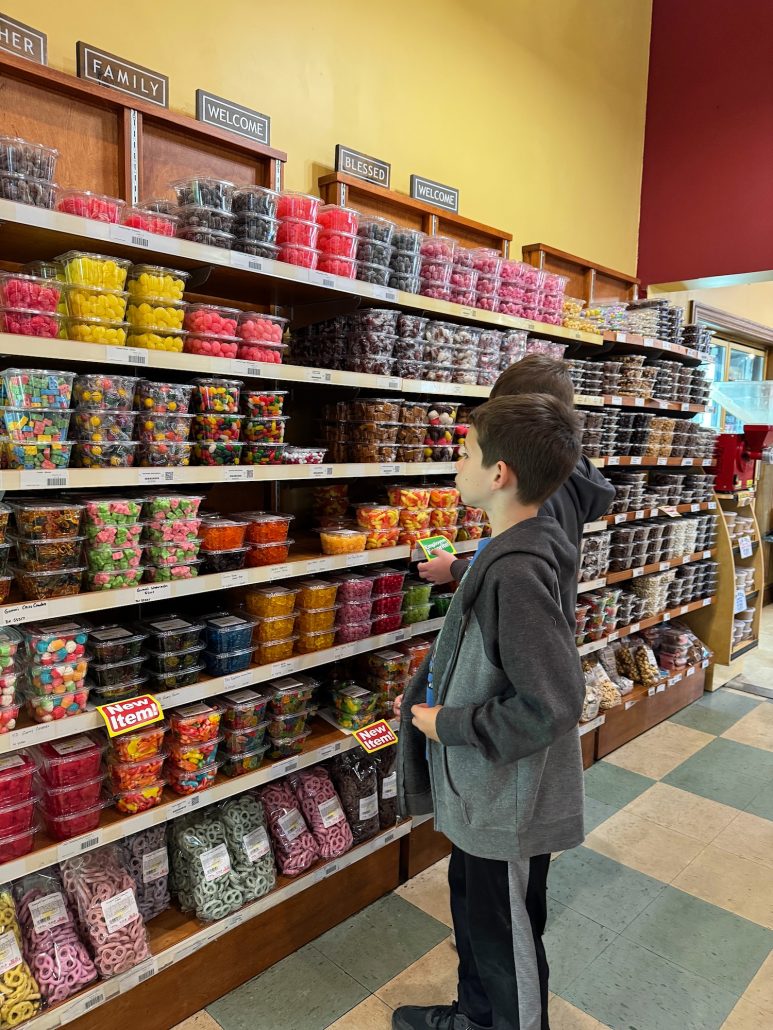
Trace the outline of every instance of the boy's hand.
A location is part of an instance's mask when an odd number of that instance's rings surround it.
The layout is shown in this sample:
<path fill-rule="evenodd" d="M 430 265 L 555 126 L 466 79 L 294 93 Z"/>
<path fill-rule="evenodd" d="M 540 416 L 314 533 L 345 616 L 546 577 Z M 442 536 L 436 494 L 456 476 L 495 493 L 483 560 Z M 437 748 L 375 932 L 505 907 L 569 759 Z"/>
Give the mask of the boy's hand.
<path fill-rule="evenodd" d="M 424 703 L 413 705 L 411 709 L 413 725 L 421 732 L 430 739 L 439 742 L 439 738 L 436 731 L 436 721 L 439 713 L 443 706 L 429 706 Z"/>
<path fill-rule="evenodd" d="M 448 583 L 452 581 L 451 567 L 457 556 L 443 549 L 432 552 L 434 557 L 429 561 L 418 564 L 418 572 L 421 578 L 437 585 Z"/>
<path fill-rule="evenodd" d="M 395 700 L 393 704 L 393 709 L 395 717 L 399 719 L 401 714 L 401 708 L 403 699 L 403 695 L 401 693 Z"/>

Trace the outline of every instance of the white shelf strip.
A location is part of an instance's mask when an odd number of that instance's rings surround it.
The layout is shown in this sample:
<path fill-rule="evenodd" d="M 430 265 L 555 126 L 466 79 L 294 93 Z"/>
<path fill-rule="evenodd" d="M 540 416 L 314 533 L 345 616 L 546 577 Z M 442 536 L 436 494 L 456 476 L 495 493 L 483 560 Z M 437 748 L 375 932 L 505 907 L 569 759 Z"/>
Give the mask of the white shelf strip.
<path fill-rule="evenodd" d="M 158 973 L 183 960 L 232 930 L 276 907 L 407 835 L 412 829 L 411 821 L 407 820 L 336 859 L 316 865 L 308 873 L 293 880 L 229 916 L 205 926 L 178 943 L 159 952 L 127 972 L 88 989 L 52 1009 L 45 1011 L 24 1025 L 31 1030 L 52 1030 L 70 1023 L 122 994 L 126 993 Z"/>
<path fill-rule="evenodd" d="M 359 463 L 296 465 L 240 465 L 220 467 L 198 466 L 147 468 L 81 469 L 72 468 L 53 471 L 0 471 L 0 491 L 32 490 L 184 485 L 209 485 L 223 483 L 312 481 L 326 481 L 349 478 L 446 475 L 456 472 L 455 462 L 422 462 L 414 463 L 399 462 L 395 463 Z"/>

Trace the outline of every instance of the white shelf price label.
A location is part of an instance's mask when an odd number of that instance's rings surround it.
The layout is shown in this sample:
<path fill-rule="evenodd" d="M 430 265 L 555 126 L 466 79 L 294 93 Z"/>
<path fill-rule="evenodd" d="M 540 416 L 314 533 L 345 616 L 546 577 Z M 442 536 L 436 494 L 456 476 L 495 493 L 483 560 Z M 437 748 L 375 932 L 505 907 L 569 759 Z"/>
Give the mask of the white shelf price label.
<path fill-rule="evenodd" d="M 131 365 L 136 367 L 149 365 L 149 351 L 139 348 L 134 348 L 115 346 L 105 346 L 105 358 L 107 362 L 125 365 Z"/>
<path fill-rule="evenodd" d="M 332 875 L 339 871 L 340 866 L 338 862 L 329 862 L 324 868 L 324 877 L 327 878 Z"/>
<path fill-rule="evenodd" d="M 101 836 L 99 832 L 84 837 L 64 842 L 59 845 L 57 852 L 59 862 L 76 856 L 92 849 L 100 845 L 101 841 Z"/>
<path fill-rule="evenodd" d="M 264 268 L 262 260 L 254 256 L 233 251 L 231 253 L 231 266 L 237 268 L 254 272 L 262 272 Z"/>
<path fill-rule="evenodd" d="M 660 466 L 666 466 L 668 463 L 668 458 L 664 457 L 658 457 L 657 461 L 657 465 Z"/>
<path fill-rule="evenodd" d="M 341 750 L 342 742 L 338 741 L 321 748 L 319 752 L 319 759 L 322 761 L 334 756 L 336 754 Z"/>
<path fill-rule="evenodd" d="M 309 477 L 313 479 L 322 479 L 332 477 L 333 471 L 333 467 L 328 465 L 314 465 L 309 466 L 310 470 Z"/>
<path fill-rule="evenodd" d="M 151 236 L 142 230 L 122 225 L 110 224 L 109 235 L 112 241 L 121 243 L 126 245 L 149 249 L 151 244 Z"/>
<path fill-rule="evenodd" d="M 247 669 L 242 671 L 226 675 L 223 679 L 223 685 L 228 690 L 236 688 L 245 687 L 251 685 L 254 675 L 252 669 Z"/>
<path fill-rule="evenodd" d="M 273 677 L 282 677 L 289 674 L 295 670 L 295 659 L 288 659 L 283 661 L 273 663 L 272 670 Z"/>
<path fill-rule="evenodd" d="M 249 570 L 243 569 L 241 570 L 235 570 L 221 574 L 221 583 L 223 588 L 231 588 L 245 586 L 249 584 Z"/>
<path fill-rule="evenodd" d="M 734 600 L 734 614 L 738 614 L 746 609 L 746 596 L 743 589 L 739 589 L 735 591 Z"/>
<path fill-rule="evenodd" d="M 52 471 L 38 470 L 20 471 L 19 476 L 20 488 L 25 489 L 48 489 L 67 488 L 69 484 L 69 475 L 66 469 Z"/>
<path fill-rule="evenodd" d="M 4 625 L 11 626 L 46 618 L 48 614 L 48 601 L 32 601 L 6 607 L 0 614 Z"/>
<path fill-rule="evenodd" d="M 618 406 L 622 405 L 623 401 L 621 396 L 613 395 L 610 400 L 611 404 Z"/>
<path fill-rule="evenodd" d="M 308 373 L 308 381 L 314 383 L 332 383 L 332 372 L 327 370 L 316 368 L 311 368 Z"/>
<path fill-rule="evenodd" d="M 667 684 L 666 683 L 662 683 L 657 686 L 655 692 L 658 693 L 664 692 L 666 689 Z M 669 680 L 668 686 L 669 685 L 671 685 Z"/>
<path fill-rule="evenodd" d="M 745 559 L 752 556 L 752 538 L 748 536 L 744 536 L 739 538 L 738 544 L 740 556 Z"/>
<path fill-rule="evenodd" d="M 138 483 L 146 485 L 160 485 L 173 482 L 175 481 L 175 468 L 147 468 L 138 470 Z"/>
<path fill-rule="evenodd" d="M 224 468 L 224 482 L 235 482 L 250 481 L 254 480 L 254 466 L 233 466 Z"/>
<path fill-rule="evenodd" d="M 691 458 L 682 458 L 681 461 L 681 465 L 684 467 L 692 466 L 693 464 L 693 459 Z"/>
<path fill-rule="evenodd" d="M 152 583 L 139 586 L 135 589 L 135 598 L 137 603 L 146 603 L 157 600 L 170 598 L 172 595 L 172 583 Z"/>
<path fill-rule="evenodd" d="M 98 988 L 91 992 L 84 998 L 75 1000 L 68 1005 L 67 1013 L 69 1021 L 79 1018 L 95 1008 L 105 1004 L 107 999 L 104 988 Z"/>
<path fill-rule="evenodd" d="M 630 465 L 642 465 L 642 456 L 632 456 L 630 459 Z"/>
<path fill-rule="evenodd" d="M 308 575 L 315 575 L 327 571 L 332 568 L 332 562 L 331 558 L 324 558 L 308 560 L 306 563 L 306 570 Z"/>
<path fill-rule="evenodd" d="M 292 563 L 283 563 L 272 566 L 273 579 L 285 578 L 293 574 L 293 568 Z"/>
<path fill-rule="evenodd" d="M 395 476 L 400 474 L 400 464 L 382 464 L 380 467 L 380 473 L 384 476 Z"/>

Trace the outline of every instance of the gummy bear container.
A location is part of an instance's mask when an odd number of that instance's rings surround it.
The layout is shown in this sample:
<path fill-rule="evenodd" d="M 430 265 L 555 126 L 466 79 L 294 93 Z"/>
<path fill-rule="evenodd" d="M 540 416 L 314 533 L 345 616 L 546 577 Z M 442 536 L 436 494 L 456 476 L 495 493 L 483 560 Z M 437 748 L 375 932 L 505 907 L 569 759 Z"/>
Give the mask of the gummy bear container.
<path fill-rule="evenodd" d="M 72 786 L 98 777 L 104 746 L 93 734 L 82 734 L 61 741 L 46 742 L 35 747 L 31 753 L 39 774 L 47 786 L 59 788 Z"/>

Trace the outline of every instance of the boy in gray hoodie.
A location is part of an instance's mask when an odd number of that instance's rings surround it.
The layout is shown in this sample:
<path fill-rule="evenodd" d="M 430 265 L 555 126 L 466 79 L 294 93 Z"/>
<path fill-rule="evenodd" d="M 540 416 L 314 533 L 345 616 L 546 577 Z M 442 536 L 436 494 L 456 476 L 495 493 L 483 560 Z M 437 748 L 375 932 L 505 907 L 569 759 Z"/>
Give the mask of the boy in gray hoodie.
<path fill-rule="evenodd" d="M 452 843 L 449 881 L 459 963 L 458 1001 L 448 1005 L 401 1007 L 393 1014 L 393 1030 L 547 1030 L 548 968 L 541 939 L 546 907 L 546 884 L 551 852 L 574 847 L 583 841 L 583 779 L 578 723 L 584 695 L 584 680 L 573 634 L 561 610 L 561 583 L 574 573 L 577 552 L 553 517 L 539 515 L 540 507 L 572 473 L 581 453 L 575 414 L 553 396 L 528 394 L 489 401 L 473 413 L 470 432 L 458 465 L 457 484 L 465 503 L 488 510 L 493 538 L 464 574 L 432 652 L 407 688 L 401 704 L 397 767 L 399 808 L 404 816 L 435 812 L 435 825 Z"/>
<path fill-rule="evenodd" d="M 577 568 L 561 583 L 562 607 L 570 626 L 574 626 L 580 551 L 582 544 L 584 524 L 600 518 L 607 510 L 614 499 L 615 491 L 613 486 L 591 463 L 585 456 L 581 456 L 571 474 L 543 504 L 540 509 L 540 515 L 550 515 L 557 520 L 569 540 L 577 548 L 578 558 Z M 574 407 L 574 388 L 566 362 L 539 354 L 532 354 L 511 366 L 498 378 L 491 391 L 491 399 L 533 393 L 545 393 L 556 397 L 569 407 Z M 438 551 L 433 559 L 417 566 L 420 577 L 437 585 L 461 580 L 469 562 L 446 551 Z M 489 538 L 483 538 L 479 544 L 479 551 L 489 544 Z"/>

